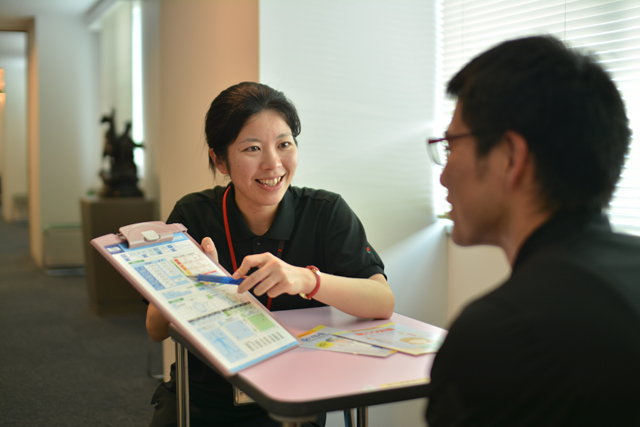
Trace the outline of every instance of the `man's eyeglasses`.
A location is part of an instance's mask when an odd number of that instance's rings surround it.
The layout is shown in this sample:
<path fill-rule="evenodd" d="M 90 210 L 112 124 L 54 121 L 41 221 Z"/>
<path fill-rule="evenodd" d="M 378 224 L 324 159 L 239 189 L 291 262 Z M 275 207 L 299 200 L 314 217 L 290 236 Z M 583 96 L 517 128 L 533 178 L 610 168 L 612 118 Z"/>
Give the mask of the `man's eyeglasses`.
<path fill-rule="evenodd" d="M 426 140 L 427 149 L 433 162 L 441 166 L 445 166 L 448 160 L 450 152 L 449 142 L 454 139 L 475 135 L 476 135 L 475 131 L 467 133 L 456 135 L 446 135 L 441 138 L 430 138 Z"/>

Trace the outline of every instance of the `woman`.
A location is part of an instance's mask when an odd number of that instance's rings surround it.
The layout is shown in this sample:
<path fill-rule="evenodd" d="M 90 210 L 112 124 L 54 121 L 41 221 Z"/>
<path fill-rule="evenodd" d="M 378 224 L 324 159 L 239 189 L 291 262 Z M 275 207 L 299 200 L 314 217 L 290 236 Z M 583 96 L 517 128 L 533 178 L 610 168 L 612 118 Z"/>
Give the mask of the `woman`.
<path fill-rule="evenodd" d="M 300 132 L 300 124 L 296 109 L 282 93 L 262 84 L 246 82 L 225 89 L 212 103 L 206 117 L 205 130 L 209 151 L 209 167 L 231 177 L 229 185 L 187 195 L 178 201 L 166 223 L 184 223 L 190 235 L 220 262 L 235 278 L 246 277 L 237 292 L 252 292 L 270 310 L 294 309 L 330 305 L 355 316 L 366 318 L 389 318 L 393 312 L 394 298 L 384 274 L 382 261 L 367 241 L 362 224 L 339 195 L 325 191 L 290 186 L 298 164 L 297 136 Z M 190 409 L 191 425 L 278 426 L 258 405 L 234 406 L 231 385 L 198 359 L 189 355 Z M 156 405 L 151 427 L 176 425 L 176 403 L 174 370 L 172 366 L 172 380 L 159 386 L 152 400 Z M 168 323 L 151 304 L 147 314 L 147 329 L 153 340 L 160 341 L 168 337 Z M 324 415 L 315 423 L 305 425 L 324 426 Z"/>

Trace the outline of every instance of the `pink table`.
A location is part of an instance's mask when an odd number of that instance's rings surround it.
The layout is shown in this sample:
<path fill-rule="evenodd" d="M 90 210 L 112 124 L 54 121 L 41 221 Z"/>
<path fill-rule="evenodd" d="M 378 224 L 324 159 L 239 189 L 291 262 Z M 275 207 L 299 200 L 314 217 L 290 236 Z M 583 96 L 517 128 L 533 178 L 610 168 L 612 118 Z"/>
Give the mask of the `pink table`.
<path fill-rule="evenodd" d="M 310 419 L 318 413 L 359 408 L 359 425 L 366 425 L 366 406 L 425 397 L 428 384 L 428 377 L 434 354 L 414 356 L 398 352 L 386 358 L 347 354 L 298 347 L 246 369 L 227 379 L 251 397 L 274 417 L 286 424 Z M 273 312 L 275 316 L 296 335 L 320 325 L 329 326 L 349 330 L 373 327 L 392 322 L 427 331 L 439 332 L 443 329 L 395 313 L 389 320 L 360 319 L 330 307 L 315 308 Z"/>

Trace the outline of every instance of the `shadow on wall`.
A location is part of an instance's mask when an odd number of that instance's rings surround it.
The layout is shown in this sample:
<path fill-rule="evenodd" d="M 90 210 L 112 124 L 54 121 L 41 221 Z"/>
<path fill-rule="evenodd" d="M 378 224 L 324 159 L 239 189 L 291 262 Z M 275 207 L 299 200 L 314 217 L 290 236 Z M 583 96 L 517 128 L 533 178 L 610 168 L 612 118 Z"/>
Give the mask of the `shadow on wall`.
<path fill-rule="evenodd" d="M 443 220 L 438 220 L 433 224 L 414 234 L 386 250 L 381 251 L 380 255 L 385 263 L 385 270 L 388 277 L 388 281 L 395 295 L 395 312 L 441 327 L 445 327 L 447 316 L 448 256 L 446 226 L 448 222 Z"/>

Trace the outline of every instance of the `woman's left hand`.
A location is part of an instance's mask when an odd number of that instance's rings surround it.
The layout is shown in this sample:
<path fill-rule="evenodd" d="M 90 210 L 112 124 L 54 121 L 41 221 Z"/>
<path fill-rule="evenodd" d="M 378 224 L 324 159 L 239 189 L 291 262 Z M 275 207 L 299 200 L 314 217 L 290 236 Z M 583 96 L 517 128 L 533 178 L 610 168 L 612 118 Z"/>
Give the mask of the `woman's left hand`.
<path fill-rule="evenodd" d="M 255 255 L 246 256 L 241 264 L 232 277 L 238 279 L 246 276 L 245 280 L 238 286 L 238 292 L 243 293 L 253 288 L 255 295 L 259 296 L 266 293 L 269 297 L 274 298 L 282 294 L 288 294 L 295 295 L 302 292 L 307 293 L 312 291 L 316 284 L 316 274 L 307 268 L 293 266 L 276 257 L 270 253 L 264 253 Z M 247 276 L 248 272 L 255 267 L 259 269 Z"/>

